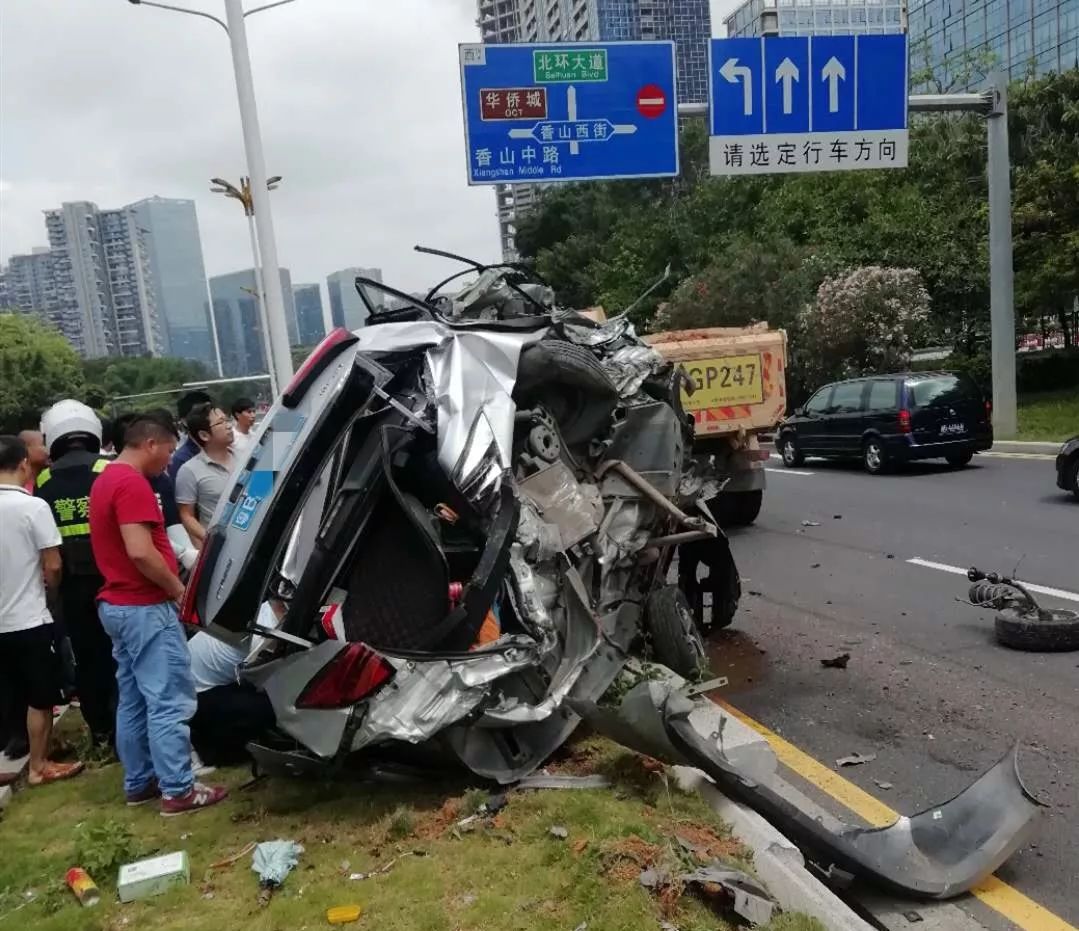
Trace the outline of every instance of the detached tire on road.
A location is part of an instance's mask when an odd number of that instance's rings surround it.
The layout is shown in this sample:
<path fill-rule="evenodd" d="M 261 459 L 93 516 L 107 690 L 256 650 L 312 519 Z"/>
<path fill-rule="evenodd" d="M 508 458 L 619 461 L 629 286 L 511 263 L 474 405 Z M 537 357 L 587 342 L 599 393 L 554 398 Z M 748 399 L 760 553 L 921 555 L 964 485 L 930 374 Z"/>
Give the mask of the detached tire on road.
<path fill-rule="evenodd" d="M 718 499 L 718 506 L 716 514 L 720 524 L 723 528 L 748 526 L 755 521 L 762 507 L 763 495 L 763 490 L 741 492 L 721 493 Z"/>
<path fill-rule="evenodd" d="M 995 631 L 998 642 L 1012 649 L 1039 652 L 1061 652 L 1079 650 L 1079 612 L 1067 609 L 1053 609 L 1049 611 L 1051 618 L 1041 619 L 1036 612 L 1023 613 L 1013 609 L 1004 609 L 995 615 Z"/>
<path fill-rule="evenodd" d="M 692 681 L 699 680 L 708 667 L 704 644 L 694 619 L 693 613 L 686 597 L 678 587 L 670 585 L 653 592 L 646 601 L 646 622 L 656 660 L 681 676 Z"/>

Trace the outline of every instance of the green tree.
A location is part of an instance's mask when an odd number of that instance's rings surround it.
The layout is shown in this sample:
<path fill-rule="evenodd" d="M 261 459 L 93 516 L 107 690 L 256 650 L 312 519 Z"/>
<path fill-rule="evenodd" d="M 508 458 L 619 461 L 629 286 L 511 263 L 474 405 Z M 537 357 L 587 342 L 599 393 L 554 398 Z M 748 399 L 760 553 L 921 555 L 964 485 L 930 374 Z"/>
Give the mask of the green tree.
<path fill-rule="evenodd" d="M 85 386 L 79 358 L 72 347 L 60 333 L 44 325 L 33 317 L 13 312 L 0 312 L 0 430 L 8 432 L 37 427 L 41 412 L 52 403 L 66 397 L 81 397 Z"/>

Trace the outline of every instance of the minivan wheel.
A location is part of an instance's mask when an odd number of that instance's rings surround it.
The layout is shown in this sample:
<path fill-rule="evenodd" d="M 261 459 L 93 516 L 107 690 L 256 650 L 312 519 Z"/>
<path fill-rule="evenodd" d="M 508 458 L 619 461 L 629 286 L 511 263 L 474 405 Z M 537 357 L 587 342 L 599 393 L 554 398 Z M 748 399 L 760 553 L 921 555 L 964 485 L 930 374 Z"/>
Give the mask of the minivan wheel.
<path fill-rule="evenodd" d="M 974 453 L 970 451 L 952 454 L 945 457 L 949 465 L 959 468 L 964 467 L 972 461 Z"/>
<path fill-rule="evenodd" d="M 795 468 L 804 464 L 805 458 L 797 443 L 796 438 L 792 435 L 787 435 L 781 439 L 780 450 L 784 465 L 788 468 Z"/>
<path fill-rule="evenodd" d="M 882 474 L 886 470 L 887 460 L 883 445 L 880 440 L 874 438 L 866 441 L 863 448 L 863 463 L 867 472 L 874 475 Z"/>
<path fill-rule="evenodd" d="M 1079 500 L 1079 457 L 1075 457 L 1071 462 L 1066 473 L 1066 486 L 1069 487 L 1075 497 Z"/>

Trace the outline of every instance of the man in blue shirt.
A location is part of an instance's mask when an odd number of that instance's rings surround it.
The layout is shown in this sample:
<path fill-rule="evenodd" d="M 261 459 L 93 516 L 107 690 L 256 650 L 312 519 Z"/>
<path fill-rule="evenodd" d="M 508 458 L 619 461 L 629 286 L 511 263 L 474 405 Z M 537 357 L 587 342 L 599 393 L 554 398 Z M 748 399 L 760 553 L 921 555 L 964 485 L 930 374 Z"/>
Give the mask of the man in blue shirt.
<path fill-rule="evenodd" d="M 193 437 L 188 436 L 183 444 L 177 448 L 170 461 L 167 472 L 170 479 L 174 484 L 179 470 L 185 463 L 199 454 L 201 449 Z M 197 390 L 184 395 L 178 400 L 177 409 L 180 422 L 185 422 L 189 414 L 194 407 L 201 404 L 214 404 L 208 392 Z"/>

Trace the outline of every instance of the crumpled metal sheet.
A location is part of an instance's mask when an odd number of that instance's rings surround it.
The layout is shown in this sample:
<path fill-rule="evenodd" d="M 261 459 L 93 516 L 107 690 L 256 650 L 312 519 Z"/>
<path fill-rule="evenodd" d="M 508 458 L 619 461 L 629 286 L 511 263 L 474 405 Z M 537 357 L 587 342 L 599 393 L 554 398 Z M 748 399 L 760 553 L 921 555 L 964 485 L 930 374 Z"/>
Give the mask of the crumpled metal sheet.
<path fill-rule="evenodd" d="M 620 396 L 626 398 L 637 393 L 646 379 L 666 366 L 666 362 L 656 350 L 640 340 L 630 319 L 625 314 L 614 317 L 602 324 L 598 324 L 576 314 L 568 314 L 556 320 L 568 340 L 577 344 L 595 349 L 602 347 L 606 350 L 598 357 L 601 364 L 618 389 Z"/>
<path fill-rule="evenodd" d="M 637 555 L 647 544 L 650 537 L 650 521 L 656 506 L 642 499 L 617 499 L 611 500 L 606 515 L 599 529 L 596 542 L 599 555 L 599 562 L 609 570 L 627 560 L 635 560 Z"/>
<path fill-rule="evenodd" d="M 600 358 L 601 365 L 618 389 L 620 396 L 624 398 L 630 397 L 638 392 L 646 379 L 663 368 L 667 364 L 655 349 L 643 344 L 628 344 Z"/>
<path fill-rule="evenodd" d="M 636 339 L 636 334 L 632 323 L 628 317 L 624 314 L 613 317 L 602 323 L 597 323 L 574 312 L 557 317 L 556 321 L 560 326 L 568 339 L 576 344 L 594 347 L 609 344 L 628 335 Z"/>
<path fill-rule="evenodd" d="M 416 662 L 386 657 L 397 669 L 395 677 L 379 696 L 379 700 L 369 703 L 367 712 L 353 739 L 352 750 L 388 740 L 400 740 L 415 744 L 426 740 L 468 715 L 488 696 L 490 685 L 508 674 L 534 666 L 536 659 L 535 645 L 528 641 L 506 648 L 503 640 L 498 651 L 475 654 L 466 659 L 449 661 L 439 660 Z"/>
<path fill-rule="evenodd" d="M 604 511 L 599 489 L 595 485 L 579 483 L 565 463 L 558 461 L 531 475 L 519 483 L 519 489 L 523 495 L 539 506 L 542 521 L 546 524 L 556 526 L 560 536 L 559 552 L 569 548 L 594 533 L 598 527 Z"/>
<path fill-rule="evenodd" d="M 406 321 L 356 330 L 362 352 L 397 351 L 427 347 L 427 367 L 437 407 L 437 446 L 439 463 L 459 488 L 476 503 L 487 503 L 499 489 L 502 474 L 510 468 L 515 409 L 512 397 L 521 349 L 544 336 L 543 330 L 525 332 L 473 331 L 455 329 L 434 321 Z"/>
<path fill-rule="evenodd" d="M 872 880 L 890 890 L 931 899 L 947 899 L 967 891 L 993 872 L 1029 839 L 1042 805 L 1024 786 L 1018 772 L 1018 746 L 968 788 L 949 801 L 909 817 L 903 815 L 888 827 L 868 829 L 845 824 L 835 833 L 795 805 L 778 774 L 764 779 L 748 772 L 726 752 L 721 737 L 708 722 L 694 718 L 707 699 L 693 698 L 667 686 L 644 693 L 653 706 L 649 711 L 638 686 L 631 690 L 616 709 L 575 702 L 573 708 L 596 728 L 631 747 L 641 748 L 668 762 L 698 767 L 714 780 L 721 791 L 759 812 L 820 862 Z"/>
<path fill-rule="evenodd" d="M 777 905 L 768 890 L 755 879 L 744 872 L 714 864 L 700 867 L 692 871 L 678 874 L 673 878 L 684 885 L 716 885 L 721 887 L 731 899 L 733 911 L 752 924 L 768 924 Z M 659 869 L 652 868 L 642 871 L 639 877 L 640 884 L 650 890 L 670 884 L 672 877 Z"/>

